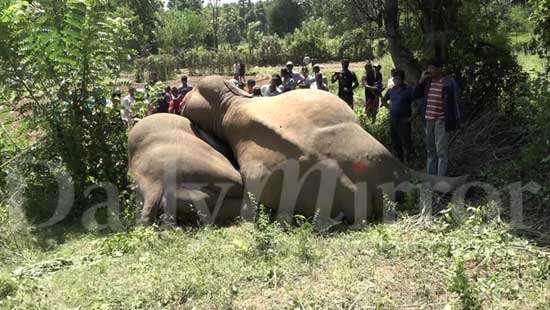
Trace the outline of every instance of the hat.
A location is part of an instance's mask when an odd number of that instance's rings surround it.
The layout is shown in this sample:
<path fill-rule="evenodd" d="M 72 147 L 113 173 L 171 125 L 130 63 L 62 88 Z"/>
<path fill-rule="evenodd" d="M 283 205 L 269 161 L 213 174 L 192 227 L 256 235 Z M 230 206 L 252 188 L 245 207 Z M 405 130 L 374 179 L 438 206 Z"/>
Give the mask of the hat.
<path fill-rule="evenodd" d="M 294 66 L 292 61 L 288 61 L 286 64 L 286 66 Z"/>
<path fill-rule="evenodd" d="M 311 67 L 314 68 L 320 68 L 320 65 L 319 64 L 315 64 Z"/>

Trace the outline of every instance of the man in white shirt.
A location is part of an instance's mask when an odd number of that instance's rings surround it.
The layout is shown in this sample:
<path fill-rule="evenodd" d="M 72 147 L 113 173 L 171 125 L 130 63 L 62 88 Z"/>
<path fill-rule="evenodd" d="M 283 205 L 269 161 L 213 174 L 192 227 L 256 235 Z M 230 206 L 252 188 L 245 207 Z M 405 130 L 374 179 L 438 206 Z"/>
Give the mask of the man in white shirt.
<path fill-rule="evenodd" d="M 294 80 L 295 84 L 300 84 L 298 83 L 302 82 L 302 78 L 300 74 L 298 73 L 293 72 L 293 63 L 292 61 L 288 61 L 286 64 L 286 68 L 288 71 L 290 77 Z"/>
<path fill-rule="evenodd" d="M 263 85 L 260 89 L 262 97 L 266 97 L 275 96 L 281 94 L 281 92 L 279 89 L 279 87 L 282 83 L 281 77 L 277 74 L 272 77 L 270 84 Z"/>
<path fill-rule="evenodd" d="M 134 87 L 130 87 L 129 92 L 127 96 L 123 98 L 122 102 L 121 117 L 124 123 L 129 127 L 131 127 L 134 123 L 138 121 L 140 119 L 134 119 L 131 114 L 130 109 L 131 111 L 131 106 L 135 104 L 135 91 L 136 91 Z"/>
<path fill-rule="evenodd" d="M 387 90 L 388 90 L 394 87 L 395 85 L 394 78 L 395 72 L 396 74 L 396 69 L 392 69 L 390 75 L 390 77 L 387 83 Z"/>

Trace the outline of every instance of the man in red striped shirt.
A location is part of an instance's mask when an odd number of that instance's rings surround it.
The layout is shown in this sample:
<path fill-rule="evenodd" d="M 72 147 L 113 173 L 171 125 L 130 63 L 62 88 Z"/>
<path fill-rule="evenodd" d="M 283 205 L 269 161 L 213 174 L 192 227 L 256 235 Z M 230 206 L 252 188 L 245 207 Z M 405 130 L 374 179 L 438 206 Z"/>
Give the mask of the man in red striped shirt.
<path fill-rule="evenodd" d="M 417 86 L 415 87 L 414 96 L 423 98 L 423 103 L 421 106 L 425 122 L 425 126 L 427 155 L 427 173 L 446 177 L 448 165 L 449 131 L 457 129 L 462 119 L 463 111 L 458 84 L 453 78 L 445 74 L 442 69 L 442 62 L 438 60 L 433 60 L 428 62 L 427 70 L 423 74 Z"/>

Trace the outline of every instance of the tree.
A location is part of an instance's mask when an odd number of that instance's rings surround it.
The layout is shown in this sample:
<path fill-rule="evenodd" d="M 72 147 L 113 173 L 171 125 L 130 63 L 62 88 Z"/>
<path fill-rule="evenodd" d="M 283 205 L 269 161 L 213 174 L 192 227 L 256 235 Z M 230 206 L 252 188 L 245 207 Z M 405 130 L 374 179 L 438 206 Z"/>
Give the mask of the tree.
<path fill-rule="evenodd" d="M 218 50 L 219 44 L 219 39 L 220 17 L 220 5 L 221 1 L 219 0 L 208 0 L 207 6 L 210 19 L 211 29 L 212 33 L 213 43 L 215 50 Z"/>
<path fill-rule="evenodd" d="M 201 0 L 169 0 L 167 6 L 169 9 L 174 10 L 185 10 L 200 11 L 202 8 L 203 1 Z"/>
<path fill-rule="evenodd" d="M 248 24 L 246 34 L 246 39 L 249 49 L 249 54 L 252 54 L 254 49 L 256 49 L 261 41 L 262 37 L 262 33 L 260 31 L 261 23 L 258 21 L 251 23 Z"/>
<path fill-rule="evenodd" d="M 141 42 L 137 42 L 140 54 L 156 53 L 156 41 L 154 33 L 158 23 L 158 13 L 162 10 L 163 6 L 162 0 L 115 0 L 111 2 L 108 2 L 113 9 L 118 7 L 124 10 L 129 9 L 137 18 L 130 21 L 129 27 L 136 38 L 141 38 Z"/>
<path fill-rule="evenodd" d="M 232 46 L 236 45 L 242 41 L 243 37 L 244 25 L 241 29 L 241 25 L 243 25 L 243 19 L 240 17 L 238 7 L 234 5 L 224 5 L 221 12 L 220 21 L 220 40 L 224 43 L 228 43 Z"/>
<path fill-rule="evenodd" d="M 118 111 L 104 108 L 105 86 L 116 80 L 121 57 L 127 57 L 130 52 L 125 41 L 133 36 L 128 27 L 129 21 L 119 16 L 104 1 L 84 0 L 72 0 L 60 1 L 36 0 L 34 1 L 14 1 L 14 5 L 6 8 L 0 4 L 0 66 L 5 70 L 0 80 L 0 89 L 10 89 L 16 99 L 25 99 L 28 103 L 29 118 L 24 119 L 43 134 L 41 143 L 32 153 L 33 159 L 60 162 L 69 174 L 75 190 L 75 204 L 81 208 L 72 210 L 81 212 L 91 200 L 83 194 L 86 187 L 97 182 L 110 182 L 123 190 L 127 184 L 126 173 L 126 137 L 124 128 L 118 120 Z M 32 162 L 24 166 L 23 175 L 29 186 L 26 190 L 39 189 L 26 197 L 35 201 L 34 206 L 48 210 L 51 214 L 55 208 L 46 201 L 39 201 L 51 189 L 43 186 L 43 179 L 35 179 L 44 176 L 44 167 Z M 51 185 L 52 176 L 49 171 Z"/>
<path fill-rule="evenodd" d="M 157 30 L 157 35 L 160 46 L 166 51 L 174 55 L 178 55 L 184 49 L 199 46 L 203 43 L 207 29 L 207 26 L 202 17 L 196 12 L 189 10 L 180 11 L 170 10 L 163 13 L 160 19 L 162 22 Z"/>
<path fill-rule="evenodd" d="M 546 68 L 548 73 L 550 73 L 550 0 L 531 0 L 530 4 L 535 8 L 530 18 L 533 22 L 535 26 L 534 32 L 535 36 L 531 44 L 541 57 L 546 60 Z"/>
<path fill-rule="evenodd" d="M 268 7 L 267 14 L 267 18 L 269 26 L 269 32 L 281 35 L 292 32 L 294 29 L 299 27 L 304 18 L 305 14 L 300 3 L 295 0 L 273 0 Z"/>

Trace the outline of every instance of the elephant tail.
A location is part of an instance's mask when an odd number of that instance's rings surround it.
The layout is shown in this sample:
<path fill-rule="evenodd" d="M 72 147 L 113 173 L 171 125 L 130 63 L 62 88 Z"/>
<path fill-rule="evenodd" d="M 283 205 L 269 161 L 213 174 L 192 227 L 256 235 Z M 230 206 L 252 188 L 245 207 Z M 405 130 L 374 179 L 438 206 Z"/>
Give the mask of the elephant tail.
<path fill-rule="evenodd" d="M 432 175 L 426 173 L 413 170 L 409 168 L 409 173 L 412 179 L 415 179 L 428 184 L 432 190 L 440 192 L 451 192 L 464 184 L 467 180 L 468 176 L 450 177 L 444 177 Z"/>

